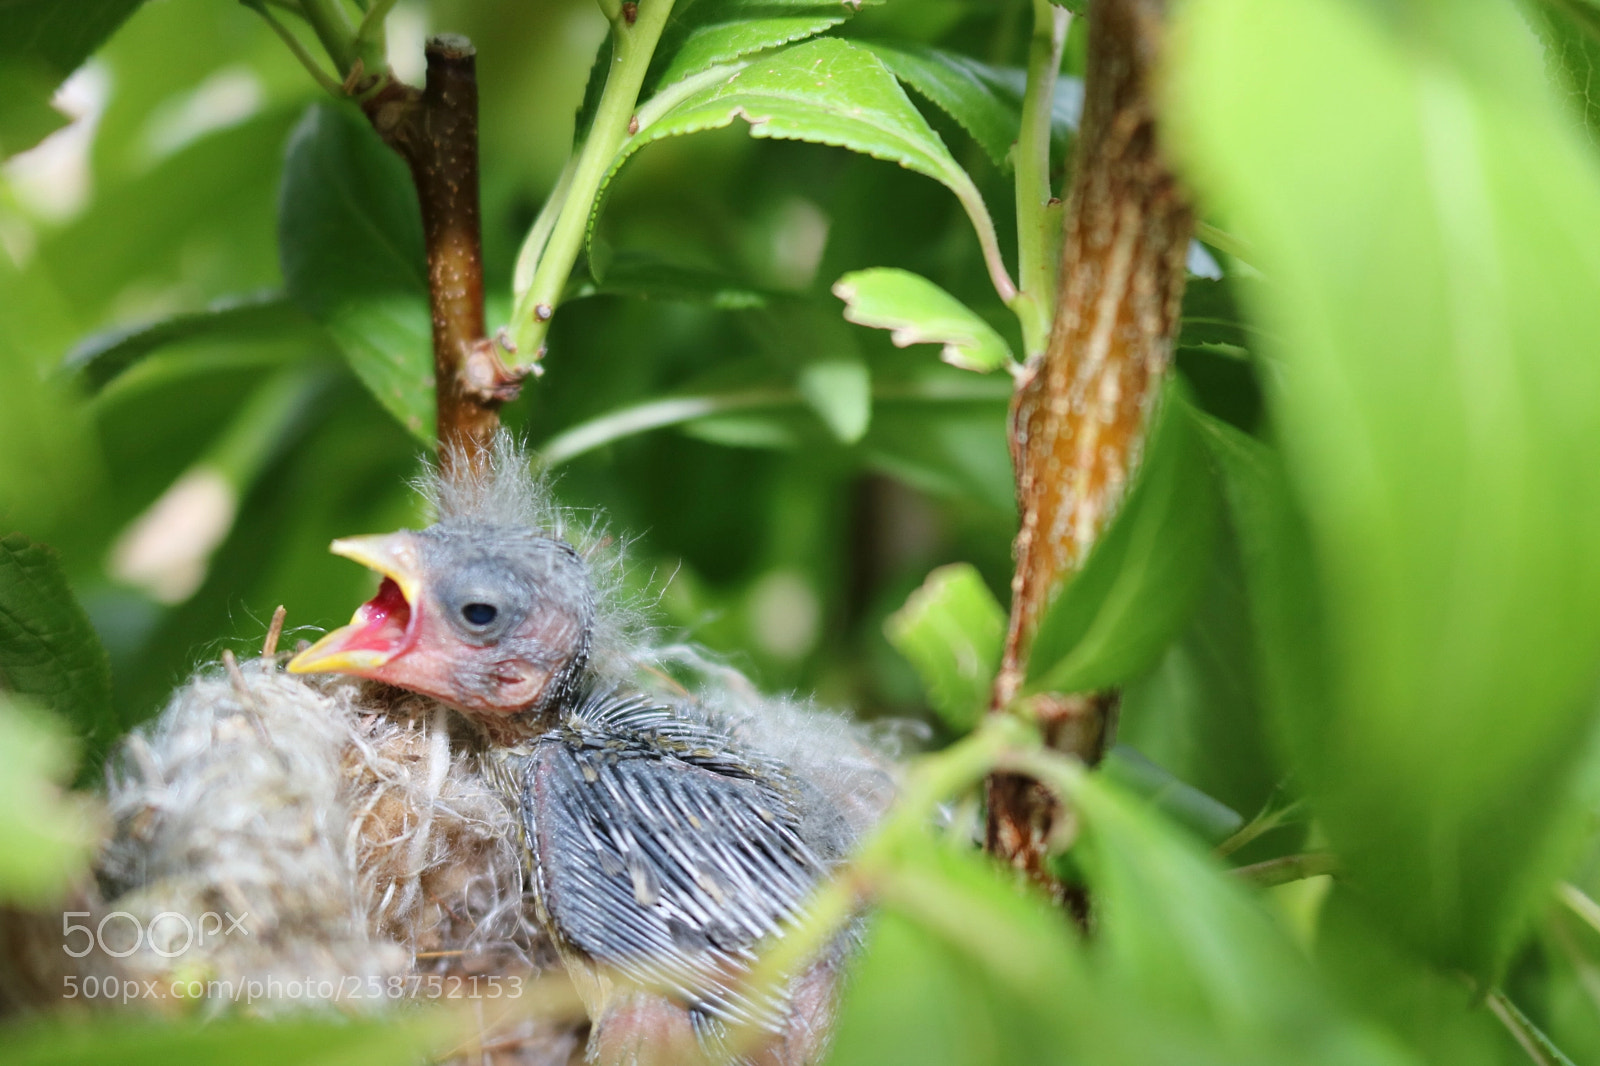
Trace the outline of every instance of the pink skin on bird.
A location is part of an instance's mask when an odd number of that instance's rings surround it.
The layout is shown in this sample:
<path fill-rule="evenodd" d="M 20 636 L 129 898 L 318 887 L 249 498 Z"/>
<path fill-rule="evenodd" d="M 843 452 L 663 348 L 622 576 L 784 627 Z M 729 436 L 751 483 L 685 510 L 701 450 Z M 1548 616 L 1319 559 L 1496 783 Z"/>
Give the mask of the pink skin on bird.
<path fill-rule="evenodd" d="M 384 575 L 377 594 L 357 610 L 350 624 L 333 631 L 291 660 L 286 669 L 295 673 L 340 673 L 376 680 L 426 695 L 492 724 L 538 702 L 550 673 L 516 659 L 492 664 L 495 686 L 492 696 L 464 691 L 456 679 L 463 646 L 424 591 L 417 547 L 410 531 L 384 535 L 346 538 L 333 542 L 332 552 L 362 563 Z"/>

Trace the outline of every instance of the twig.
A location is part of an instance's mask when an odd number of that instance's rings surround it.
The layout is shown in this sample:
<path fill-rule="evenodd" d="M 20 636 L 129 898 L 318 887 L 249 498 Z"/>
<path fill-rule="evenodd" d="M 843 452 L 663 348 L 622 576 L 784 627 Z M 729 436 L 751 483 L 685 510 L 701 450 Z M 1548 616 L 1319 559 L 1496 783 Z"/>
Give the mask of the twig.
<path fill-rule="evenodd" d="M 221 657 L 232 684 L 240 699 L 243 710 L 264 745 L 274 754 L 282 769 L 288 773 L 290 766 L 287 758 L 274 742 L 267 728 L 262 710 L 248 686 L 232 650 L 224 650 Z"/>
<path fill-rule="evenodd" d="M 1152 85 L 1166 0 L 1094 0 L 1091 10 L 1085 109 L 1065 219 L 1056 311 L 1045 353 L 1022 377 L 1012 403 L 1011 441 L 1020 516 L 1009 628 L 992 699 L 994 713 L 1007 713 L 1021 688 L 1036 627 L 1062 583 L 1074 574 L 1117 509 L 1138 467 L 1150 418 L 1178 326 L 1191 215 L 1188 203 L 1158 151 Z M 1059 807 L 1053 797 L 1027 777 L 998 773 L 989 778 L 987 848 L 1050 889 L 1058 888 L 1045 866 L 1047 845 Z M 1115 693 L 1035 696 L 1029 702 L 1047 742 L 1092 764 L 1109 744 L 1117 701 Z"/>
<path fill-rule="evenodd" d="M 516 397 L 529 367 L 509 367 L 486 332 L 484 318 L 478 156 L 478 96 L 473 45 L 464 37 L 446 34 L 431 38 L 426 45 L 427 77 L 422 91 L 395 80 L 386 62 L 384 20 L 395 0 L 373 0 L 357 27 L 352 27 L 339 0 L 301 0 L 299 12 L 315 33 L 343 82 L 331 80 L 307 54 L 296 38 L 264 9 L 266 0 L 243 0 L 262 15 L 317 80 L 332 92 L 357 99 L 374 130 L 406 161 L 419 197 L 427 256 L 435 370 L 435 391 L 440 462 L 447 474 L 458 462 L 479 469 L 487 460 L 488 448 L 498 424 L 498 406 Z"/>
<path fill-rule="evenodd" d="M 430 39 L 426 47 L 427 79 L 423 91 L 390 80 L 361 105 L 378 134 L 407 162 L 418 194 L 427 253 L 435 367 L 438 432 L 441 462 L 446 469 L 463 460 L 475 466 L 485 461 L 488 446 L 498 425 L 498 406 L 516 397 L 529 368 L 509 368 L 485 330 L 478 172 L 478 104 L 474 47 L 463 36 L 441 35 Z"/>
<path fill-rule="evenodd" d="M 276 653 L 286 616 L 286 609 L 285 605 L 279 605 L 274 612 L 269 625 L 269 629 L 264 641 L 261 658 L 269 661 Z"/>

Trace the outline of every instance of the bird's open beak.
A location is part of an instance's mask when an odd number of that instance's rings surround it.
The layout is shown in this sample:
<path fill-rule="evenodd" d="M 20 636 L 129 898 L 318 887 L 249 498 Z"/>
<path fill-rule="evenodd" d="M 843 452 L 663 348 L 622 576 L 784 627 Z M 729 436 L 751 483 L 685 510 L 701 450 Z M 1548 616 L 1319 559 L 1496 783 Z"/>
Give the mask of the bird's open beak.
<path fill-rule="evenodd" d="M 292 659 L 286 667 L 292 673 L 336 672 L 370 677 L 411 646 L 416 637 L 417 615 L 414 609 L 421 589 L 420 564 L 415 536 L 407 530 L 391 534 L 344 538 L 333 541 L 330 551 L 361 563 L 385 576 L 376 595 L 356 611 L 350 624 L 331 632 Z"/>

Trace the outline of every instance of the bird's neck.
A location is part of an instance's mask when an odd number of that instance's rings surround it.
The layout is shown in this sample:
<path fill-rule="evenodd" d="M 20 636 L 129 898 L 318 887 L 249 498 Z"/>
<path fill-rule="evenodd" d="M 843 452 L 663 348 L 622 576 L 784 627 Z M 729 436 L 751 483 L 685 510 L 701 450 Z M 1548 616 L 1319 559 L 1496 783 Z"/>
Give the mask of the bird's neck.
<path fill-rule="evenodd" d="M 545 700 L 526 709 L 502 715 L 474 714 L 468 717 L 479 729 L 490 746 L 511 747 L 547 732 L 555 723 L 558 709 L 551 701 Z"/>

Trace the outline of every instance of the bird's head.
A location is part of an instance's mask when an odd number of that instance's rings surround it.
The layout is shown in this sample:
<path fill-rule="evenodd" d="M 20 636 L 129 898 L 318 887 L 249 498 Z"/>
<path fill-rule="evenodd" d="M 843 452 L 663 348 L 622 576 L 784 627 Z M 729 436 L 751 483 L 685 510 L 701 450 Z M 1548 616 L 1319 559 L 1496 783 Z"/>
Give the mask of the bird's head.
<path fill-rule="evenodd" d="M 356 611 L 351 623 L 326 635 L 287 664 L 296 673 L 336 672 L 372 679 L 427 695 L 474 718 L 495 734 L 515 732 L 515 724 L 537 717 L 576 687 L 587 663 L 596 607 L 594 587 L 585 560 L 568 544 L 523 527 L 464 518 L 448 518 L 424 530 L 335 540 L 330 550 L 383 574 L 377 594 Z"/>

